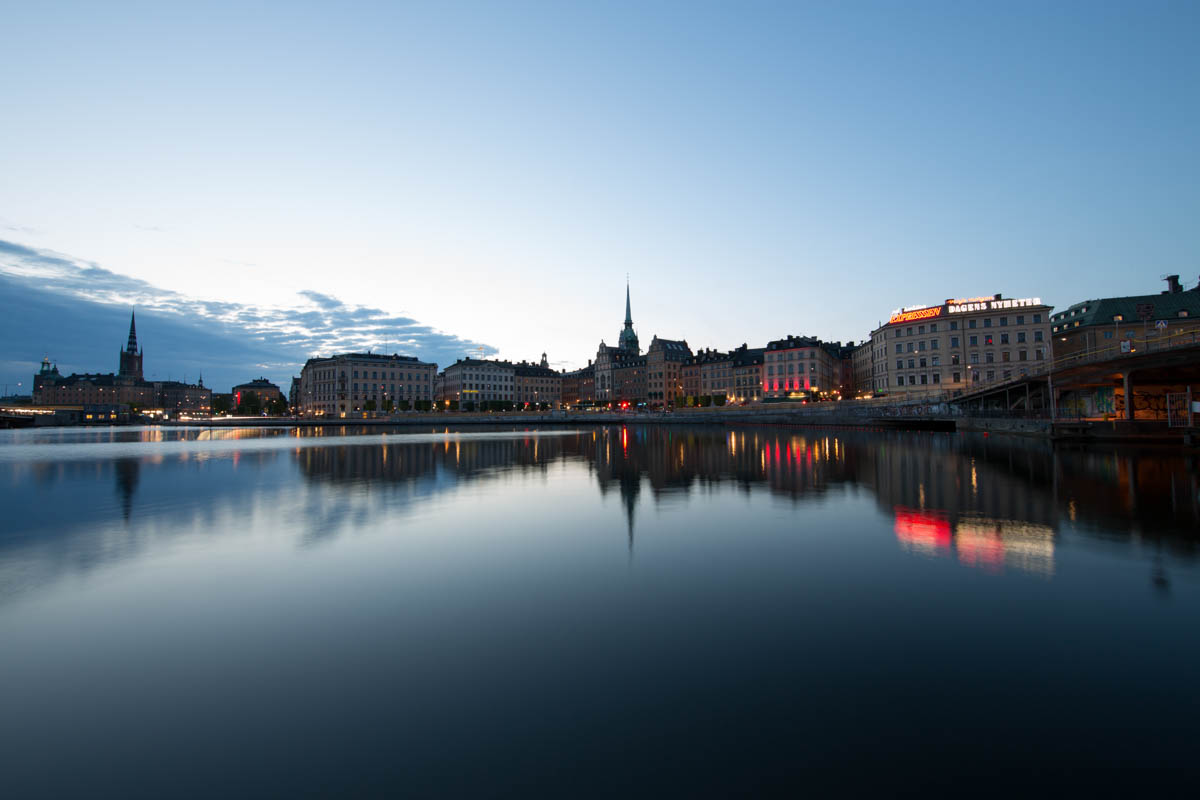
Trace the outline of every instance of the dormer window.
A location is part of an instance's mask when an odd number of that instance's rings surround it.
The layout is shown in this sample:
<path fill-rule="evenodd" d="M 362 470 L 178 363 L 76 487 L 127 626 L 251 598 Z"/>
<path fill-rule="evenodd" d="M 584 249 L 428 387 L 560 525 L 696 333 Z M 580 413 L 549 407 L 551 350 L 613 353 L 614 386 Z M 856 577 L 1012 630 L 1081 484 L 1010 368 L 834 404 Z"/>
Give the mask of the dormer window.
<path fill-rule="evenodd" d="M 1189 314 L 1188 310 L 1181 310 L 1176 314 L 1180 318 L 1185 318 L 1189 316 Z"/>
<path fill-rule="evenodd" d="M 1119 322 L 1124 321 L 1124 319 L 1123 315 L 1119 314 L 1113 316 L 1113 318 L 1112 318 L 1114 322 Z"/>

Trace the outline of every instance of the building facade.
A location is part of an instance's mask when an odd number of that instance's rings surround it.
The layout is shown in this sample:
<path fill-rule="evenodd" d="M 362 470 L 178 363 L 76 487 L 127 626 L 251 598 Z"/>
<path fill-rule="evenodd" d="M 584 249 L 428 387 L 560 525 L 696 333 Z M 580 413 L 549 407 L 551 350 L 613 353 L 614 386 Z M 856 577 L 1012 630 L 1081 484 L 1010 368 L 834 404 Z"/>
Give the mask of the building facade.
<path fill-rule="evenodd" d="M 823 393 L 828 395 L 840 389 L 842 378 L 842 343 L 826 343 L 815 337 L 791 335 L 787 337 L 769 342 L 765 350 L 761 377 L 764 397 L 771 400 L 790 399 L 810 399 Z"/>
<path fill-rule="evenodd" d="M 1087 300 L 1074 304 L 1051 317 L 1051 331 L 1055 361 L 1068 363 L 1075 359 L 1093 354 L 1119 354 L 1123 346 L 1135 351 L 1142 343 L 1153 342 L 1168 343 L 1182 336 L 1189 337 L 1200 330 L 1200 284 L 1186 291 L 1179 283 L 1179 276 L 1168 276 L 1168 290 L 1158 294 Z"/>
<path fill-rule="evenodd" d="M 646 354 L 646 402 L 652 407 L 666 407 L 676 405 L 679 399 L 685 395 L 682 377 L 683 366 L 693 357 L 686 340 L 668 340 L 654 336 Z"/>
<path fill-rule="evenodd" d="M 595 403 L 595 389 L 594 366 L 590 359 L 588 365 L 583 368 L 563 373 L 562 378 L 562 404 L 568 408 L 589 407 Z"/>
<path fill-rule="evenodd" d="M 871 341 L 875 356 L 873 381 L 876 394 L 918 398 L 951 395 L 988 383 L 1018 376 L 1035 364 L 1050 359 L 1050 308 L 1038 298 L 1007 299 L 997 294 L 989 297 L 950 299 L 939 305 L 901 308 L 893 312 L 886 324 L 872 332 Z"/>
<path fill-rule="evenodd" d="M 514 401 L 518 407 L 530 407 L 547 406 L 551 408 L 559 408 L 562 404 L 563 375 L 549 368 L 546 354 L 543 352 L 540 364 L 532 364 L 523 361 L 514 365 Z"/>
<path fill-rule="evenodd" d="M 873 380 L 873 345 L 869 339 L 855 346 L 851 354 L 852 367 L 854 379 L 853 394 L 842 394 L 846 398 L 863 398 L 872 396 L 874 391 Z"/>
<path fill-rule="evenodd" d="M 328 416 L 343 417 L 353 414 L 431 407 L 433 397 L 433 388 L 436 364 L 422 361 L 410 356 L 368 353 L 343 354 L 322 358 L 310 358 L 301 371 L 299 413 L 306 416 Z"/>
<path fill-rule="evenodd" d="M 253 398 L 258 402 L 255 403 L 264 409 L 273 402 L 282 399 L 282 392 L 279 387 L 263 377 L 231 387 L 234 407 L 239 406 Z"/>
<path fill-rule="evenodd" d="M 460 409 L 478 408 L 482 403 L 513 403 L 515 396 L 515 366 L 509 362 L 495 360 L 466 358 L 457 360 L 442 372 L 441 387 L 441 402 L 457 402 Z"/>

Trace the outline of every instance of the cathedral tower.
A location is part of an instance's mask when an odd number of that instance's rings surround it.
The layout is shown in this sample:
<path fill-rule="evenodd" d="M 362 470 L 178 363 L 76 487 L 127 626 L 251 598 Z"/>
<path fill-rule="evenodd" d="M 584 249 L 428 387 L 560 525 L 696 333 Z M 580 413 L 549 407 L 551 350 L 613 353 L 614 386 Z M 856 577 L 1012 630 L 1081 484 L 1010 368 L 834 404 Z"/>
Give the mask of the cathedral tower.
<path fill-rule="evenodd" d="M 131 320 L 126 349 L 120 352 L 120 364 L 118 376 L 139 381 L 143 380 L 143 352 L 138 349 L 134 314 L 131 311 Z"/>

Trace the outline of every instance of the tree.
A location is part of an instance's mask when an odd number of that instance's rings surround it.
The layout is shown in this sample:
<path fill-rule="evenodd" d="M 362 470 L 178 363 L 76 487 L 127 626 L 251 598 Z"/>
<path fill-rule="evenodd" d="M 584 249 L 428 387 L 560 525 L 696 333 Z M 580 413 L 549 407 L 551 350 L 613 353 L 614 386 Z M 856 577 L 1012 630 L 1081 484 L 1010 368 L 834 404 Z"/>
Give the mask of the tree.
<path fill-rule="evenodd" d="M 724 406 L 726 403 L 726 396 L 722 394 L 712 396 L 714 406 Z"/>
<path fill-rule="evenodd" d="M 370 399 L 365 402 L 364 407 L 364 411 L 372 412 L 376 410 L 376 402 L 372 399 Z"/>

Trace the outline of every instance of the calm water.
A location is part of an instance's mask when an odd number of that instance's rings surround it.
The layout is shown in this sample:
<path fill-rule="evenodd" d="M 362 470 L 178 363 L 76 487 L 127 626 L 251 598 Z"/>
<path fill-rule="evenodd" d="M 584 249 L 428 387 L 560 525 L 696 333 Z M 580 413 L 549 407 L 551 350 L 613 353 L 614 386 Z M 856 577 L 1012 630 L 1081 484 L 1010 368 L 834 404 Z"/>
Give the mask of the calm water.
<path fill-rule="evenodd" d="M 1200 485 L 1196 459 L 1168 451 L 1057 451 L 1035 441 L 963 435 L 632 426 L 578 430 L 406 433 L 137 429 L 0 432 L 0 794 L 288 794 L 396 790 L 487 795 L 750 788 L 814 766 L 878 776 L 1018 767 L 1166 766 L 1191 764 L 1200 743 Z"/>

